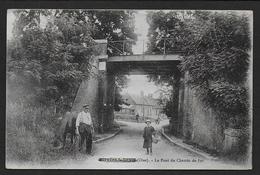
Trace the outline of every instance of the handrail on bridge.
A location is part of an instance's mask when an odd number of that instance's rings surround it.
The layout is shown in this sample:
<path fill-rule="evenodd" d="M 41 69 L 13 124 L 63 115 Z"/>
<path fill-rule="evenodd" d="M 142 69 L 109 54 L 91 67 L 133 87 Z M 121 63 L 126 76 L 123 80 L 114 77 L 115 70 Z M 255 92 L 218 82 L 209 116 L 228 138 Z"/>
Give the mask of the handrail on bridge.
<path fill-rule="evenodd" d="M 133 46 L 137 43 L 139 42 L 141 47 L 142 44 L 142 47 L 141 54 L 145 54 L 145 51 L 147 47 L 148 43 L 151 43 L 147 40 L 145 40 L 135 41 L 130 39 L 128 40 L 122 40 L 112 41 L 108 41 L 108 50 L 115 50 L 120 55 L 130 55 L 131 50 L 126 50 L 128 49 L 127 44 L 129 44 Z M 163 37 L 156 42 L 156 46 L 162 45 L 162 51 L 158 52 L 155 53 L 158 54 L 168 54 L 166 50 L 167 50 L 167 47 L 171 46 L 171 47 L 175 45 L 174 41 L 176 38 L 167 37 Z M 179 50 L 171 50 L 171 52 L 176 53 L 180 53 L 183 51 Z"/>

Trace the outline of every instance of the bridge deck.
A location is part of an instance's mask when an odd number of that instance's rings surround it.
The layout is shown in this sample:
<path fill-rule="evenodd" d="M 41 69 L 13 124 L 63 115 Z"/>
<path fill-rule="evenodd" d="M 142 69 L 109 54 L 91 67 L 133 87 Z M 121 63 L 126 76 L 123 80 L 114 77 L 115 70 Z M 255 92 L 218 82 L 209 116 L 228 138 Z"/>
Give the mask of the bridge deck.
<path fill-rule="evenodd" d="M 179 61 L 183 58 L 182 57 L 180 54 L 176 54 L 158 55 L 151 55 L 141 54 L 139 55 L 128 55 L 116 56 L 110 57 L 108 58 L 108 62 L 136 62 L 140 61 L 143 62 L 160 61 Z"/>
<path fill-rule="evenodd" d="M 160 74 L 176 72 L 178 70 L 177 66 L 180 62 L 182 58 L 181 56 L 176 54 L 177 55 L 139 55 L 123 56 L 119 56 L 109 57 L 107 63 L 107 68 L 108 72 L 113 74 L 117 73 L 126 74 L 155 74 L 153 73 Z"/>

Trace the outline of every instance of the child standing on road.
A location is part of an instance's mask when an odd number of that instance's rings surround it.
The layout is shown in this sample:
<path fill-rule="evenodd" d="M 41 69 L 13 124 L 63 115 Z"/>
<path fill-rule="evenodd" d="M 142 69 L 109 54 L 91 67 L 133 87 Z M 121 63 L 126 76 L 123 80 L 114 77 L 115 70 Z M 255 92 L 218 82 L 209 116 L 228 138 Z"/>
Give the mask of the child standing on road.
<path fill-rule="evenodd" d="M 150 124 L 151 124 L 151 121 L 150 120 L 146 120 L 146 122 L 144 122 L 148 125 L 144 128 L 143 138 L 144 138 L 143 148 L 146 148 L 147 150 L 147 154 L 151 153 L 149 154 L 152 155 L 152 136 L 155 132 L 154 126 L 153 128 Z"/>

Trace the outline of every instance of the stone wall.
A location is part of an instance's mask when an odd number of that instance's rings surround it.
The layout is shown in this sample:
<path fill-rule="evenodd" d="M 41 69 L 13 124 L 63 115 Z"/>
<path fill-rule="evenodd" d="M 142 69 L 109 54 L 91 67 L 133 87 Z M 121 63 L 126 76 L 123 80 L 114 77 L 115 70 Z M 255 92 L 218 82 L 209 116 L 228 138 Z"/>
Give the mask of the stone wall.
<path fill-rule="evenodd" d="M 184 84 L 182 91 L 182 95 L 183 97 L 179 100 L 183 100 L 180 104 L 179 111 L 181 107 L 183 117 L 182 134 L 186 140 L 187 140 L 212 150 L 220 151 L 223 149 L 224 139 L 224 133 L 223 128 L 218 118 L 216 113 L 211 109 L 206 107 L 197 96 L 192 88 L 188 84 Z M 184 78 L 187 79 L 187 74 Z"/>
<path fill-rule="evenodd" d="M 76 111 L 79 112 L 83 109 L 82 106 L 84 104 L 89 104 L 90 108 L 90 111 L 93 122 L 96 128 L 98 124 L 99 106 L 99 101 L 98 82 L 98 76 L 97 78 L 98 72 L 98 60 L 96 57 L 93 61 L 92 66 L 93 64 L 92 68 L 91 72 L 92 72 L 91 76 L 87 79 L 82 81 L 82 82 L 79 88 L 75 99 L 73 104 L 72 111 Z"/>
<path fill-rule="evenodd" d="M 106 93 L 107 85 L 106 87 L 107 82 L 106 79 L 107 79 L 105 67 L 101 67 L 105 70 L 100 70 L 101 68 L 100 63 L 102 62 L 106 65 L 107 55 L 107 41 L 105 40 L 95 40 L 96 44 L 94 48 L 94 52 L 96 56 L 94 57 L 92 63 L 91 61 L 92 66 L 89 78 L 85 80 L 83 80 L 79 88 L 75 99 L 73 104 L 72 111 L 75 111 L 80 112 L 82 109 L 82 105 L 87 103 L 90 107 L 90 111 L 91 115 L 94 125 L 95 129 L 99 128 L 101 123 L 103 123 L 103 118 L 105 111 L 103 106 L 106 102 Z M 104 76 L 101 75 L 104 74 Z"/>

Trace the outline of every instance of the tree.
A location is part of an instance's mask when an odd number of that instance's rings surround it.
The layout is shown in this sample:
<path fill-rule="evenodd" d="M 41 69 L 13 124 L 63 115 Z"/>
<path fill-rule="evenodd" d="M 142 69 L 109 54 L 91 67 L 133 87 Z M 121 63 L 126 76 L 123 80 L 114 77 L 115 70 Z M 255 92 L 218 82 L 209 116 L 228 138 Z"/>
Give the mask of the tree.
<path fill-rule="evenodd" d="M 20 93 L 20 95 L 12 95 L 16 99 L 20 97 L 28 102 L 34 103 L 35 101 L 47 104 L 51 101 L 62 102 L 62 104 L 69 108 L 74 99 L 79 85 L 81 81 L 91 75 L 91 66 L 90 62 L 94 53 L 93 52 L 94 39 L 122 40 L 129 39 L 137 40 L 134 31 L 133 19 L 134 20 L 133 11 L 99 11 L 77 10 L 60 10 L 15 10 L 16 18 L 13 32 L 14 36 L 12 40 L 8 42 L 8 50 L 7 67 L 8 83 L 12 89 L 10 92 Z M 124 85 L 126 77 L 122 75 L 116 75 L 117 86 L 122 87 Z M 132 45 L 127 45 L 129 46 L 124 50 L 130 53 Z M 47 21 L 45 26 L 41 26 L 44 18 Z M 116 54 L 113 49 L 109 51 L 110 55 Z M 21 84 L 20 89 L 15 88 L 17 84 Z"/>
<path fill-rule="evenodd" d="M 205 104 L 221 114 L 225 122 L 234 117 L 240 120 L 235 127 L 242 127 L 246 125 L 245 119 L 248 119 L 248 90 L 245 84 L 249 63 L 249 57 L 248 52 L 251 48 L 250 43 L 249 17 L 245 14 L 238 14 L 234 12 L 226 12 L 194 11 L 173 11 L 165 13 L 161 11 L 157 12 L 149 12 L 147 19 L 150 26 L 148 35 L 150 42 L 148 52 L 162 52 L 162 43 L 160 43 L 162 37 L 167 37 L 175 39 L 171 42 L 178 44 L 166 44 L 166 51 L 173 51 L 179 47 L 183 52 L 184 59 L 181 63 L 180 68 L 181 72 L 188 72 L 190 77 L 188 82 L 197 92 Z M 170 79 L 165 81 L 171 82 Z"/>
<path fill-rule="evenodd" d="M 134 32 L 134 17 L 135 11 L 131 10 L 113 10 L 115 11 L 107 10 L 89 10 L 85 11 L 89 21 L 94 25 L 94 30 L 92 34 L 93 38 L 98 39 L 107 39 L 111 47 L 108 48 L 108 55 L 111 56 L 121 54 L 118 50 L 122 51 L 124 46 L 124 51 L 129 54 L 132 54 L 132 45 L 135 44 L 136 39 L 137 41 L 137 36 Z M 132 42 L 126 42 L 128 43 L 123 46 L 123 40 L 128 40 Z M 116 43 L 112 41 L 121 41 L 118 43 Z"/>
<path fill-rule="evenodd" d="M 93 53 L 91 47 L 87 47 L 93 45 L 93 40 L 90 35 L 92 29 L 86 20 L 82 21 L 77 19 L 77 16 L 69 16 L 66 14 L 58 13 L 58 10 L 15 10 L 16 19 L 14 29 L 14 37 L 8 42 L 7 75 L 8 83 L 11 89 L 9 98 L 15 100 L 20 99 L 24 100 L 28 103 L 37 104 L 50 104 L 51 101 L 56 101 L 62 97 L 64 100 L 65 106 L 69 106 L 72 102 L 76 94 L 76 90 L 82 79 L 88 77 L 90 73 L 90 63 Z M 47 21 L 46 26 L 42 27 L 40 19 L 44 17 Z M 18 85 L 19 89 L 16 88 Z"/>
<path fill-rule="evenodd" d="M 161 54 L 165 52 L 168 53 L 170 53 L 178 51 L 183 51 L 183 47 L 185 42 L 183 40 L 187 37 L 185 37 L 189 32 L 185 27 L 184 16 L 186 15 L 190 15 L 190 13 L 183 11 L 171 11 L 167 13 L 160 11 L 154 12 L 152 11 L 147 14 L 147 21 L 149 25 L 148 36 L 149 43 L 148 44 L 148 48 L 147 52 L 150 53 L 157 53 Z M 165 47 L 165 51 L 164 50 Z"/>
<path fill-rule="evenodd" d="M 149 80 L 155 82 L 155 84 L 160 85 L 163 89 L 162 91 L 164 92 L 160 98 L 160 102 L 162 106 L 163 104 L 163 111 L 162 111 L 170 120 L 170 124 L 178 120 L 178 114 L 179 94 L 179 84 L 180 78 L 179 80 L 180 73 L 175 70 L 174 71 L 164 74 L 158 74 L 154 73 L 147 76 Z M 172 126 L 171 129 L 173 132 L 173 125 L 170 126 Z"/>

